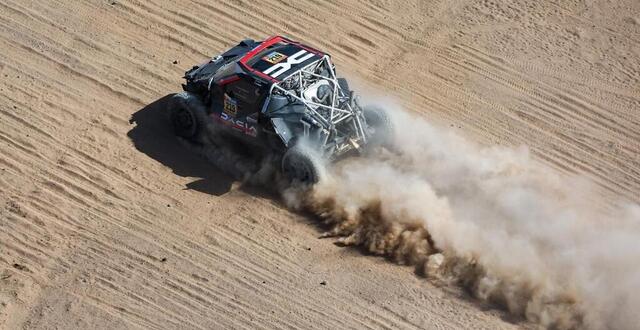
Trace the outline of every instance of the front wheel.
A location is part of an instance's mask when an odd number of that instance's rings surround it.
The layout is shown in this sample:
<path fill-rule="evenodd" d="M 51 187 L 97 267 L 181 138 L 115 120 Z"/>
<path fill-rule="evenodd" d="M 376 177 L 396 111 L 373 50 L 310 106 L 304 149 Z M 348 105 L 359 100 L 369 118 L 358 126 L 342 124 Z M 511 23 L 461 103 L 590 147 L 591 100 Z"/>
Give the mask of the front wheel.
<path fill-rule="evenodd" d="M 187 92 L 185 92 L 174 95 L 169 102 L 169 118 L 176 135 L 192 141 L 196 141 L 203 130 L 205 125 L 204 121 L 205 113 L 204 106 L 198 96 Z"/>
<path fill-rule="evenodd" d="M 285 178 L 291 183 L 299 183 L 307 185 L 312 185 L 316 183 L 320 180 L 322 173 L 322 163 L 318 154 L 309 148 L 302 147 L 298 145 L 288 150 L 284 155 L 282 159 L 282 172 Z"/>

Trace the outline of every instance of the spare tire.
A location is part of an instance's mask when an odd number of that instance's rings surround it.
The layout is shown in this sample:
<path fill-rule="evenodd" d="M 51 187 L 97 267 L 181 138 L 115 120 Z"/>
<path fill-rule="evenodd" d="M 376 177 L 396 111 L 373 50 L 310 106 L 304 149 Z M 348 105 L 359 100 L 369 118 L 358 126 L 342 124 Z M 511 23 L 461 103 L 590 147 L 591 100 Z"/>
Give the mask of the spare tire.
<path fill-rule="evenodd" d="M 296 145 L 288 150 L 287 150 L 282 159 L 282 174 L 289 183 L 296 184 L 312 185 L 318 182 L 321 177 L 323 168 L 320 156 L 315 151 L 310 148 L 299 145 Z"/>
<path fill-rule="evenodd" d="M 204 105 L 198 96 L 188 92 L 183 92 L 175 95 L 170 99 L 168 106 L 170 122 L 176 135 L 192 141 L 196 141 L 205 128 L 205 119 L 206 115 Z"/>

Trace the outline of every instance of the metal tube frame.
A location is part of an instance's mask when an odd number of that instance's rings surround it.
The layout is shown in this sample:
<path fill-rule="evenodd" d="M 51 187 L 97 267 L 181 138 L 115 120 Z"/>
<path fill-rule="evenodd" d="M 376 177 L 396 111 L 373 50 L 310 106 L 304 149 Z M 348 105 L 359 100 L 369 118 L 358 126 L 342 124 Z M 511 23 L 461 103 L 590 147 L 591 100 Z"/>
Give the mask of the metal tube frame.
<path fill-rule="evenodd" d="M 366 143 L 366 135 L 364 129 L 360 111 L 351 105 L 350 95 L 340 87 L 335 72 L 335 68 L 328 55 L 324 55 L 320 60 L 312 63 L 279 82 L 272 85 L 270 92 L 271 94 L 276 90 L 304 104 L 310 116 L 323 124 L 323 128 L 329 131 L 333 131 L 338 124 L 348 119 L 353 118 L 353 128 L 356 133 L 356 140 Z M 310 84 L 305 85 L 305 81 L 310 77 L 317 78 L 314 83 L 322 80 L 327 81 L 333 89 L 331 105 L 321 104 L 307 100 L 303 96 Z M 299 87 L 295 90 L 289 90 L 280 85 L 294 83 Z M 324 68 L 328 70 L 330 77 L 323 76 L 316 73 L 320 68 Z M 329 116 L 324 115 L 317 111 L 318 108 L 328 110 Z M 297 80 L 292 83 L 292 79 Z"/>

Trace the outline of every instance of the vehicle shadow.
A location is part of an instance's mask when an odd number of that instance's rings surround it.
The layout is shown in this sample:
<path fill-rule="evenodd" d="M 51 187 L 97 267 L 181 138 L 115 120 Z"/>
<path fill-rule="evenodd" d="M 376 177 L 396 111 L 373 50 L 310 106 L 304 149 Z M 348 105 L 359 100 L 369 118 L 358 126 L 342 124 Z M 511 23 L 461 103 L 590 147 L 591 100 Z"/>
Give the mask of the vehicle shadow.
<path fill-rule="evenodd" d="M 218 196 L 222 195 L 230 191 L 234 179 L 184 146 L 175 136 L 167 118 L 166 109 L 168 103 L 173 94 L 169 94 L 157 100 L 134 113 L 129 122 L 137 124 L 127 134 L 133 143 L 136 149 L 164 165 L 172 169 L 173 173 L 182 177 L 191 177 L 200 178 L 187 184 L 185 188 Z"/>

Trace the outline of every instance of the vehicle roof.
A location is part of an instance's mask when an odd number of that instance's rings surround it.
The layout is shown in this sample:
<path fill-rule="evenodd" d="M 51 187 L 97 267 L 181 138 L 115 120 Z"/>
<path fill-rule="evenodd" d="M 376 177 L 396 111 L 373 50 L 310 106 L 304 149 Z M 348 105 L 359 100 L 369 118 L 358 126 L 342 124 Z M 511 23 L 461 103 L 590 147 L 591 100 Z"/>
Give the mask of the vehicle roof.
<path fill-rule="evenodd" d="M 251 50 L 238 60 L 238 64 L 247 72 L 267 80 L 273 83 L 281 81 L 285 79 L 292 74 L 312 63 L 321 59 L 326 54 L 313 48 L 291 40 L 281 36 L 274 36 L 267 39 Z"/>

